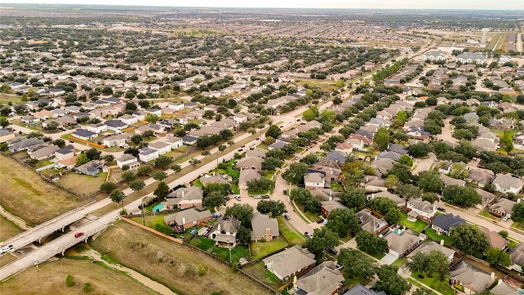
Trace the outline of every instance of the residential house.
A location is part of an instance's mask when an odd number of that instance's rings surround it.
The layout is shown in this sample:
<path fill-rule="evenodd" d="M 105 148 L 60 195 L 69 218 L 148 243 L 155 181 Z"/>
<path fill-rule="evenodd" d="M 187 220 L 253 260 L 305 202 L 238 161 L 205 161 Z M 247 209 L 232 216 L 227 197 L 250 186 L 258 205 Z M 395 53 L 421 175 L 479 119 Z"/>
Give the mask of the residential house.
<path fill-rule="evenodd" d="M 361 211 L 357 212 L 357 217 L 359 218 L 361 227 L 362 229 L 363 230 L 369 233 L 378 234 L 385 230 L 388 226 L 388 224 L 384 218 L 380 218 L 374 215 L 373 214 L 369 209 L 362 209 Z"/>
<path fill-rule="evenodd" d="M 324 217 L 327 217 L 333 210 L 341 208 L 348 208 L 339 202 L 335 200 L 328 200 L 330 201 L 325 201 L 321 202 L 321 212 Z"/>
<path fill-rule="evenodd" d="M 254 157 L 265 158 L 266 154 L 268 151 L 268 150 L 260 148 L 257 148 L 250 150 L 246 152 L 246 157 Z"/>
<path fill-rule="evenodd" d="M 139 167 L 140 165 L 136 157 L 133 156 L 129 154 L 124 154 L 119 158 L 117 160 L 117 166 L 121 168 L 122 168 L 125 166 L 129 167 L 129 169 L 135 169 Z"/>
<path fill-rule="evenodd" d="M 153 160 L 159 157 L 159 154 L 157 150 L 147 147 L 139 149 L 139 157 L 140 161 L 144 162 L 148 162 Z"/>
<path fill-rule="evenodd" d="M 499 279 L 497 285 L 493 287 L 489 292 L 495 295 L 521 295 L 522 293 L 518 290 L 505 283 L 502 279 Z"/>
<path fill-rule="evenodd" d="M 477 168 L 478 169 L 470 169 L 469 175 L 467 177 L 468 180 L 482 186 L 492 182 L 495 177 L 494 173 L 490 170 Z"/>
<path fill-rule="evenodd" d="M 414 221 L 418 219 L 428 222 L 432 220 L 436 213 L 437 207 L 429 202 L 421 199 L 412 199 L 408 201 L 406 206 L 409 211 L 409 216 L 414 217 L 409 221 Z"/>
<path fill-rule="evenodd" d="M 259 213 L 260 212 L 255 212 L 251 220 L 252 228 L 251 236 L 251 240 L 256 241 L 263 240 L 270 241 L 274 238 L 279 236 L 278 222 L 275 218 L 271 218 L 267 215 Z"/>
<path fill-rule="evenodd" d="M 460 186 L 465 186 L 465 181 L 458 179 L 453 178 L 443 174 L 440 174 L 439 176 L 443 183 L 447 186 L 453 185 Z"/>
<path fill-rule="evenodd" d="M 394 164 L 396 162 L 388 158 L 381 158 L 383 159 L 378 159 L 373 162 L 370 166 L 376 171 L 379 177 L 386 174 L 393 166 Z"/>
<path fill-rule="evenodd" d="M 75 168 L 74 170 L 80 173 L 85 175 L 94 176 L 98 174 L 103 170 L 107 167 L 106 166 L 104 162 L 99 160 L 93 160 Z"/>
<path fill-rule="evenodd" d="M 514 206 L 517 202 L 505 198 L 501 198 L 498 200 L 490 206 L 489 211 L 490 212 L 494 214 L 502 217 L 511 218 L 511 215 L 513 211 Z"/>
<path fill-rule="evenodd" d="M 183 187 L 176 190 L 167 195 L 167 209 L 174 209 L 176 208 L 181 209 L 195 207 L 203 207 L 203 192 L 202 188 L 193 186 L 189 188 Z"/>
<path fill-rule="evenodd" d="M 169 135 L 164 138 L 163 137 L 163 141 L 169 144 L 170 144 L 172 150 L 177 148 L 183 145 L 183 141 L 182 138 Z"/>
<path fill-rule="evenodd" d="M 436 215 L 433 219 L 431 223 L 431 228 L 435 230 L 439 235 L 445 234 L 449 234 L 450 230 L 454 227 L 467 224 L 466 223 L 466 221 L 459 216 L 451 214 L 439 214 L 441 215 Z"/>
<path fill-rule="evenodd" d="M 389 251 L 389 255 L 398 258 L 404 257 L 410 253 L 425 239 L 425 235 L 417 235 L 413 230 L 401 228 L 397 228 L 391 231 L 384 237 L 388 243 Z"/>
<path fill-rule="evenodd" d="M 85 126 L 86 130 L 91 131 L 89 132 L 97 133 L 97 134 L 102 132 L 107 131 L 107 125 L 106 125 L 103 123 L 99 123 L 97 124 L 90 124 Z"/>
<path fill-rule="evenodd" d="M 202 224 L 211 220 L 212 216 L 211 212 L 208 210 L 199 209 L 195 208 L 190 208 L 185 210 L 180 211 L 173 214 L 167 215 L 164 218 L 165 223 L 170 226 L 174 227 L 175 231 L 180 232 L 186 231 L 185 229 Z"/>
<path fill-rule="evenodd" d="M 492 231 L 487 228 L 483 227 L 480 230 L 484 233 L 487 238 L 488 242 L 490 248 L 497 248 L 503 250 L 505 250 L 507 246 L 507 240 L 500 235 L 495 231 Z"/>
<path fill-rule="evenodd" d="M 120 147 L 127 147 L 127 142 L 131 137 L 132 136 L 128 133 L 119 133 L 121 134 L 117 134 L 106 137 L 103 140 L 103 144 L 107 147 L 115 147 L 113 146 Z"/>
<path fill-rule="evenodd" d="M 344 293 L 342 294 L 345 295 L 385 295 L 387 294 L 383 291 L 376 291 L 365 287 L 359 283 L 355 286 Z"/>
<path fill-rule="evenodd" d="M 240 172 L 239 180 L 238 184 L 240 189 L 246 189 L 247 187 L 247 183 L 253 180 L 257 180 L 262 178 L 259 172 L 255 169 L 242 169 Z"/>
<path fill-rule="evenodd" d="M 463 261 L 464 262 L 460 262 L 449 274 L 451 284 L 460 286 L 464 289 L 464 293 L 469 294 L 473 294 L 478 293 L 483 291 L 492 284 L 493 284 L 496 279 L 494 273 L 489 274 Z"/>
<path fill-rule="evenodd" d="M 96 137 L 97 135 L 96 133 L 83 129 L 78 129 L 71 134 L 73 137 L 88 141 Z"/>
<path fill-rule="evenodd" d="M 222 184 L 229 184 L 230 182 L 226 177 L 226 176 L 219 174 L 215 175 L 205 175 L 203 176 L 199 179 L 202 184 L 202 185 L 206 186 L 213 183 Z"/>
<path fill-rule="evenodd" d="M 353 144 L 346 141 L 347 142 L 337 143 L 337 144 L 335 148 L 335 151 L 342 152 L 346 154 L 348 154 L 352 153 L 354 147 Z"/>
<path fill-rule="evenodd" d="M 234 248 L 236 245 L 236 237 L 238 230 L 241 226 L 241 222 L 233 217 L 225 217 L 216 223 L 211 230 L 209 234 L 209 238 L 215 241 L 215 245 L 221 247 L 230 248 Z"/>
<path fill-rule="evenodd" d="M 509 252 L 509 254 L 512 264 L 511 268 L 516 270 L 520 272 L 522 272 L 524 264 L 524 243 L 519 243 L 518 245 L 512 248 Z"/>
<path fill-rule="evenodd" d="M 8 146 L 9 151 L 14 153 L 31 149 L 44 144 L 45 142 L 41 139 L 33 137 L 32 138 L 28 138 L 25 136 L 18 136 L 20 137 L 15 137 L 11 139 L 6 142 Z"/>
<path fill-rule="evenodd" d="M 304 178 L 305 188 L 309 190 L 313 190 L 323 188 L 327 185 L 325 179 L 324 174 L 315 172 L 313 173 L 309 173 L 305 174 Z"/>
<path fill-rule="evenodd" d="M 28 151 L 28 154 L 32 160 L 33 159 L 40 161 L 54 157 L 55 151 L 59 149 L 57 146 L 53 145 L 47 145 L 38 148 L 34 150 Z"/>
<path fill-rule="evenodd" d="M 500 192 L 517 194 L 521 191 L 524 186 L 524 181 L 521 179 L 513 176 L 509 174 L 498 174 L 492 182 L 496 190 Z"/>
<path fill-rule="evenodd" d="M 400 207 L 404 207 L 406 204 L 406 200 L 399 196 L 388 191 L 382 191 L 380 192 L 371 194 L 371 196 L 368 196 L 369 201 L 370 200 L 376 198 L 385 198 L 389 199 L 393 201 Z"/>
<path fill-rule="evenodd" d="M 258 157 L 245 157 L 243 158 L 238 160 L 236 164 L 236 167 L 242 169 L 240 170 L 247 169 L 255 169 L 260 171 L 262 169 L 262 165 L 263 159 Z"/>
<path fill-rule="evenodd" d="M 121 132 L 121 130 L 126 128 L 129 126 L 120 120 L 109 120 L 105 122 L 105 126 L 106 125 L 108 130 L 111 130 L 117 132 Z"/>
<path fill-rule="evenodd" d="M 299 274 L 312 268 L 316 263 L 315 256 L 306 249 L 299 246 L 294 246 L 292 247 L 263 259 L 265 267 L 281 281 L 286 281 Z"/>
<path fill-rule="evenodd" d="M 320 264 L 294 282 L 293 287 L 295 294 L 312 295 L 330 295 L 335 294 L 338 289 L 339 289 L 344 281 L 344 277 L 339 269 L 338 270 L 334 261 L 325 261 Z"/>
<path fill-rule="evenodd" d="M 447 259 L 448 262 L 452 262 L 455 252 L 455 251 L 449 248 L 444 246 L 444 240 L 440 240 L 442 241 L 439 243 L 432 241 L 427 242 L 423 243 L 406 257 L 409 259 L 413 257 L 418 253 L 420 252 L 421 253 L 428 254 L 434 251 L 438 251 L 444 254 Z"/>
<path fill-rule="evenodd" d="M 483 207 L 492 203 L 497 197 L 497 196 L 491 193 L 481 189 L 478 188 L 474 190 L 480 195 L 482 199 L 482 203 L 477 206 L 478 207 Z"/>
<path fill-rule="evenodd" d="M 157 141 L 149 144 L 149 147 L 153 149 L 157 150 L 158 154 L 161 155 L 165 154 L 171 151 L 171 145 L 168 143 L 161 141 Z"/>
<path fill-rule="evenodd" d="M 54 156 L 56 161 L 60 161 L 71 158 L 75 156 L 75 150 L 73 146 L 72 145 L 68 145 L 63 148 L 58 149 L 54 152 Z"/>
<path fill-rule="evenodd" d="M 15 133 L 5 128 L 1 128 L 0 131 L 0 143 L 2 143 L 7 142 L 7 141 L 12 139 L 16 137 Z"/>

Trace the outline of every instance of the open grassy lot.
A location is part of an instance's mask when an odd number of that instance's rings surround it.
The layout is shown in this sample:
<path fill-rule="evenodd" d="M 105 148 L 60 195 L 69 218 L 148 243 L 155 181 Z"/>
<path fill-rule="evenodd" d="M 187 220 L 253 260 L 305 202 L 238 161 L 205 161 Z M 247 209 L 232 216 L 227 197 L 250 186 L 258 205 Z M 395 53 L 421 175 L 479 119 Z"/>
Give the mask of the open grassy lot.
<path fill-rule="evenodd" d="M 0 215 L 0 242 L 5 240 L 23 231 L 22 229 L 21 229 L 15 224 L 9 220 Z"/>
<path fill-rule="evenodd" d="M 32 170 L 5 156 L 0 156 L 0 173 L 2 176 L 0 179 L 0 186 L 2 190 L 0 194 L 0 204 L 9 212 L 23 219 L 30 225 L 35 225 L 41 223 L 75 207 L 77 199 L 75 196 L 57 187 L 42 180 L 39 175 Z"/>
<path fill-rule="evenodd" d="M 62 259 L 42 264 L 37 268 L 33 267 L 4 282 L 0 283 L 0 294 L 52 294 L 56 295 L 85 294 L 116 294 L 135 295 L 159 294 L 122 273 L 98 263 L 93 263 L 89 260 L 81 260 L 64 258 Z M 74 276 L 75 281 L 75 285 L 71 287 L 67 287 L 65 281 L 68 274 Z M 92 291 L 88 292 L 83 291 L 83 287 L 85 283 L 90 283 Z"/>
<path fill-rule="evenodd" d="M 404 212 L 402 212 L 402 217 L 399 223 L 415 231 L 420 232 L 421 232 L 428 223 L 425 222 L 417 219 L 415 222 L 410 222 L 412 221 L 407 220 L 407 214 Z"/>
<path fill-rule="evenodd" d="M 287 246 L 288 246 L 287 242 L 281 238 L 276 238 L 268 242 L 265 241 L 253 242 L 250 243 L 251 257 L 252 260 L 257 259 L 264 256 L 279 250 Z"/>
<path fill-rule="evenodd" d="M 216 291 L 221 291 L 225 294 L 269 294 L 271 293 L 255 284 L 248 278 L 239 273 L 235 272 L 229 267 L 202 253 L 196 251 L 188 247 L 160 237 L 124 222 L 117 222 L 91 244 L 98 251 L 105 254 L 110 258 L 151 278 L 165 285 L 178 294 L 210 294 Z"/>
<path fill-rule="evenodd" d="M 75 192 L 82 195 L 87 195 L 98 192 L 101 184 L 102 184 L 106 181 L 107 173 L 101 173 L 95 176 L 91 176 L 79 174 L 71 171 L 65 174 L 60 178 L 59 183 L 64 186 L 69 188 Z"/>
<path fill-rule="evenodd" d="M 452 242 L 449 236 L 445 235 L 439 235 L 432 229 L 430 228 L 426 230 L 425 233 L 429 238 L 437 242 L 439 242 L 442 240 L 444 240 L 445 245 L 449 246 L 453 243 Z"/>
<path fill-rule="evenodd" d="M 212 254 L 221 260 L 235 264 L 237 264 L 240 259 L 244 257 L 249 259 L 249 253 L 247 248 L 243 246 L 237 246 L 229 251 L 229 249 L 216 246 L 214 241 L 210 239 L 202 237 L 198 237 L 191 240 L 190 244 L 199 248 Z"/>
<path fill-rule="evenodd" d="M 279 217 L 278 220 L 279 230 L 281 235 L 289 244 L 294 245 L 301 244 L 305 242 L 305 237 L 290 228 L 286 221 L 281 217 Z"/>
<path fill-rule="evenodd" d="M 421 278 L 415 273 L 413 273 L 412 276 L 415 279 L 421 282 L 444 295 L 452 295 L 456 294 L 455 290 L 453 289 L 449 283 L 449 279 L 447 277 L 445 280 L 441 280 L 439 276 L 435 275 L 431 277 L 424 276 Z"/>
<path fill-rule="evenodd" d="M 279 280 L 275 275 L 265 268 L 263 260 L 242 269 L 247 273 L 248 273 L 253 276 L 259 280 L 276 289 L 280 288 L 284 283 Z"/>
<path fill-rule="evenodd" d="M 5 255 L 0 256 L 0 267 L 1 267 L 10 263 L 18 259 L 14 256 L 10 254 L 7 254 Z M 0 293 L 1 295 L 1 291 Z"/>
<path fill-rule="evenodd" d="M 18 95 L 12 94 L 0 93 L 0 103 L 5 104 L 10 103 L 8 102 L 14 103 L 18 103 L 22 102 L 22 101 L 21 97 L 17 96 Z"/>

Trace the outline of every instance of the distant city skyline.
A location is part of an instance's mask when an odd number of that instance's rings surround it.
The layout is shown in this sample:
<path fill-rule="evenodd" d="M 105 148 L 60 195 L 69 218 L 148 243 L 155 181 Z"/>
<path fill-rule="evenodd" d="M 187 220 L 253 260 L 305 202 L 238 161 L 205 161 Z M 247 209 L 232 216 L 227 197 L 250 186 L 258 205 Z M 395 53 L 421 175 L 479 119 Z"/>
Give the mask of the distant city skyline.
<path fill-rule="evenodd" d="M 330 0 L 326 1 L 318 0 L 253 0 L 249 1 L 233 0 L 224 0 L 220 1 L 212 0 L 179 0 L 175 1 L 161 0 L 151 0 L 146 2 L 135 0 L 26 0 L 14 0 L 1 4 L 4 5 L 12 3 L 19 4 L 74 4 L 97 5 L 122 5 L 145 6 L 195 7 L 254 8 L 341 8 L 384 9 L 451 9 L 492 10 L 524 10 L 524 0 L 502 0 L 498 1 L 484 0 L 462 0 L 458 1 L 454 0 L 425 0 L 421 1 L 407 0 Z"/>

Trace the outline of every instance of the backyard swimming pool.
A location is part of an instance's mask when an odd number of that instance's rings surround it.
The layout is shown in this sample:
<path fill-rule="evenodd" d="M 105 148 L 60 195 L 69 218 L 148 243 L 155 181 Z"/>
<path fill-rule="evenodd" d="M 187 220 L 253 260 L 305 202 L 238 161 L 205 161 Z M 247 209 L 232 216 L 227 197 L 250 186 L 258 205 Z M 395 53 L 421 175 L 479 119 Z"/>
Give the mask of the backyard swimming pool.
<path fill-rule="evenodd" d="M 158 212 L 162 210 L 164 208 L 165 208 L 166 205 L 164 204 L 161 204 L 154 206 L 152 211 L 154 212 Z"/>

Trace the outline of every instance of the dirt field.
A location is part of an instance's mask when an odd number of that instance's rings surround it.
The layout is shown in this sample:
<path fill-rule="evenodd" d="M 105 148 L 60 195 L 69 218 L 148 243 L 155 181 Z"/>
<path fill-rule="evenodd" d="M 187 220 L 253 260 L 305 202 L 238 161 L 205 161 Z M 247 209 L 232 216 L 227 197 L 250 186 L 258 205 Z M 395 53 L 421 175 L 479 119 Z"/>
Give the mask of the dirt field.
<path fill-rule="evenodd" d="M 80 260 L 64 258 L 59 260 L 42 264 L 37 268 L 33 267 L 0 284 L 0 294 L 9 294 L 13 295 L 20 294 L 52 294 L 56 295 L 83 294 L 101 294 L 152 295 L 157 293 L 122 273 L 96 263 L 92 263 L 88 260 Z M 74 276 L 75 281 L 75 285 L 71 287 L 67 287 L 65 282 L 67 274 Z M 85 292 L 83 289 L 85 283 L 92 284 L 90 292 Z"/>
<path fill-rule="evenodd" d="M 206 255 L 184 246 L 160 237 L 124 222 L 118 222 L 90 244 L 99 252 L 107 254 L 110 258 L 151 278 L 167 286 L 179 294 L 210 294 L 216 291 L 222 291 L 222 295 L 243 294 L 272 294 L 257 285 L 248 278 L 238 273 L 234 272 L 227 266 Z"/>
<path fill-rule="evenodd" d="M 32 170 L 22 165 L 10 158 L 0 156 L 0 186 L 2 189 L 0 192 L 0 204 L 9 212 L 23 219 L 30 225 L 35 225 L 41 223 L 75 207 L 76 197 L 59 188 L 44 181 Z"/>
<path fill-rule="evenodd" d="M 0 242 L 5 240 L 23 231 L 20 229 L 17 225 L 3 217 L 4 216 L 0 216 Z"/>

